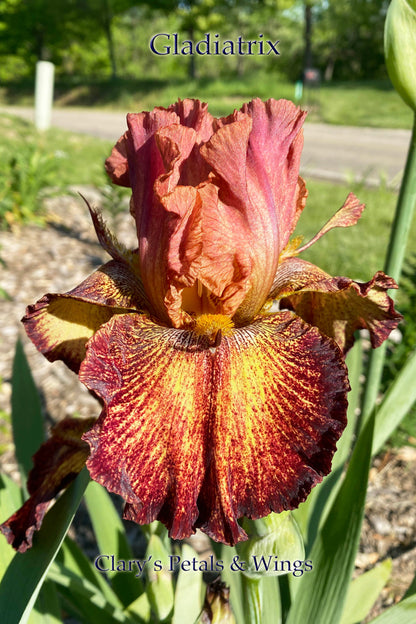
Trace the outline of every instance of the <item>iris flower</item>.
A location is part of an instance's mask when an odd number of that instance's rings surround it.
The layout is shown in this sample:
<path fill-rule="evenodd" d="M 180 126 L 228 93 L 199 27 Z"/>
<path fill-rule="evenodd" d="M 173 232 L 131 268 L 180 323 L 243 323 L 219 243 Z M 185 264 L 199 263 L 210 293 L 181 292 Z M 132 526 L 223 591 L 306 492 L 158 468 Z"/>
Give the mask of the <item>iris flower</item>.
<path fill-rule="evenodd" d="M 214 119 L 199 100 L 182 100 L 169 107 L 127 116 L 128 130 L 118 141 L 105 165 L 113 183 L 132 188 L 131 209 L 137 230 L 138 250 L 126 250 L 109 231 L 98 212 L 90 208 L 98 239 L 112 259 L 67 294 L 48 294 L 28 309 L 23 321 L 30 339 L 50 361 L 62 359 L 104 406 L 96 422 L 67 419 L 55 426 L 52 437 L 36 455 L 29 483 L 30 500 L 2 526 L 10 542 L 21 550 L 26 550 L 51 498 L 86 464 L 92 478 L 127 501 L 123 517 L 138 523 L 164 522 L 172 539 L 186 538 L 199 527 L 215 540 L 231 545 L 247 537 L 238 520 L 242 517 L 257 518 L 297 507 L 331 469 L 331 460 L 346 421 L 348 381 L 344 355 L 353 343 L 355 329 L 368 328 L 373 348 L 381 344 L 400 320 L 386 291 L 397 284 L 380 271 L 366 284 L 342 277 L 332 277 L 298 255 L 333 227 L 355 225 L 364 207 L 353 194 L 310 242 L 301 247 L 300 237 L 290 239 L 306 201 L 306 186 L 298 174 L 303 141 L 302 126 L 306 114 L 289 101 L 254 100 L 226 118 Z M 278 300 L 278 312 L 269 306 Z"/>

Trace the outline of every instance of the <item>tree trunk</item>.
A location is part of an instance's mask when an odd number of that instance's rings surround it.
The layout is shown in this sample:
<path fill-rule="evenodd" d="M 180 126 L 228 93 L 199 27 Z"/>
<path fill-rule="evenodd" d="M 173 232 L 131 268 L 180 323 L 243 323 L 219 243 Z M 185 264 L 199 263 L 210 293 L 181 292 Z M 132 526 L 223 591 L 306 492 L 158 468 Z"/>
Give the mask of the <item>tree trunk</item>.
<path fill-rule="evenodd" d="M 191 53 L 189 60 L 188 73 L 188 77 L 192 80 L 196 79 L 197 77 L 197 72 L 196 68 L 195 55 Z M 189 39 L 190 41 L 194 41 L 194 29 L 192 25 L 188 27 L 188 33 Z"/>
<path fill-rule="evenodd" d="M 104 5 L 104 10 L 103 21 L 104 29 L 107 41 L 109 56 L 111 67 L 111 75 L 112 79 L 116 79 L 118 74 L 117 70 L 117 66 L 115 50 L 112 29 L 112 21 L 113 17 L 110 5 L 110 0 L 105 0 Z"/>
<path fill-rule="evenodd" d="M 306 1 L 304 8 L 305 27 L 304 36 L 304 42 L 305 46 L 304 51 L 304 71 L 308 68 L 312 68 L 312 47 L 311 43 L 312 39 L 312 6 Z"/>
<path fill-rule="evenodd" d="M 333 77 L 334 69 L 335 68 L 336 56 L 335 52 L 332 52 L 327 62 L 324 74 L 324 80 L 328 82 L 332 81 Z"/>

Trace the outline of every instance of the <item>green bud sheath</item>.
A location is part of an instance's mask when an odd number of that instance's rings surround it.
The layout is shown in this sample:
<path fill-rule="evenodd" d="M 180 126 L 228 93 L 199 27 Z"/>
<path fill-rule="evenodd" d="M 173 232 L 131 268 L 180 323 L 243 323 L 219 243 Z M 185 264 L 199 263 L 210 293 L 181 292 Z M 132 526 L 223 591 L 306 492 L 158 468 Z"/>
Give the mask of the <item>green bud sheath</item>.
<path fill-rule="evenodd" d="M 392 0 L 388 10 L 385 26 L 385 52 L 387 69 L 391 80 L 395 88 L 407 104 L 416 112 L 416 0 Z"/>

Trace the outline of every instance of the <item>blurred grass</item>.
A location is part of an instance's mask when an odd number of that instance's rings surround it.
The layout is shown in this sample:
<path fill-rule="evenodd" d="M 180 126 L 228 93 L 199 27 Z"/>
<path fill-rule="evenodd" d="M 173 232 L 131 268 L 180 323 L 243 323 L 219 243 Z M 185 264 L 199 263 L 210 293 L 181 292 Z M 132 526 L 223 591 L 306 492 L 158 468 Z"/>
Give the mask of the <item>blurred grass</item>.
<path fill-rule="evenodd" d="M 73 184 L 90 184 L 101 186 L 108 182 L 103 167 L 105 159 L 110 152 L 113 143 L 84 135 L 73 134 L 54 128 L 42 133 L 36 131 L 32 123 L 11 115 L 0 114 L 0 165 L 3 169 L 6 159 L 18 154 L 25 150 L 28 143 L 33 143 L 43 154 L 52 156 L 56 161 L 55 181 L 57 185 L 64 187 Z"/>
<path fill-rule="evenodd" d="M 397 193 L 382 186 L 376 189 L 365 187 L 365 179 L 362 183 L 340 184 L 306 179 L 309 195 L 306 208 L 301 216 L 296 233 L 304 235 L 306 241 L 312 237 L 343 203 L 348 193 L 352 190 L 366 206 L 363 216 L 356 226 L 346 229 L 338 228 L 328 233 L 307 251 L 302 255 L 333 275 L 346 275 L 353 278 L 366 281 L 378 270 L 382 269 L 397 198 Z M 55 156 L 57 166 L 55 176 L 60 188 L 75 187 L 88 184 L 101 188 L 108 184 L 108 179 L 104 171 L 104 160 L 110 153 L 113 144 L 108 141 L 81 135 L 74 134 L 54 128 L 44 133 L 37 133 L 32 123 L 7 115 L 0 115 L 0 157 L 5 154 L 9 156 L 23 149 L 29 139 L 35 142 L 44 153 Z M 416 238 L 416 223 L 413 223 L 409 239 Z M 111 207 L 111 193 L 105 200 L 106 207 Z M 113 194 L 116 202 L 116 188 Z"/>
<path fill-rule="evenodd" d="M 294 99 L 295 85 L 275 74 L 260 71 L 248 73 L 241 77 L 231 74 L 228 78 L 205 77 L 197 80 L 175 77 L 168 79 L 126 79 L 91 81 L 77 79 L 57 81 L 55 87 L 55 106 L 87 106 L 134 112 L 160 106 L 166 106 L 178 98 L 195 97 L 209 102 L 211 112 L 215 115 L 226 115 L 252 97 Z M 411 111 L 403 103 L 388 81 L 339 83 L 326 83 L 316 90 L 305 91 L 302 105 L 310 105 L 310 120 L 334 124 L 394 128 L 410 128 L 412 121 Z M 33 81 L 4 83 L 0 88 L 0 105 L 33 105 Z"/>

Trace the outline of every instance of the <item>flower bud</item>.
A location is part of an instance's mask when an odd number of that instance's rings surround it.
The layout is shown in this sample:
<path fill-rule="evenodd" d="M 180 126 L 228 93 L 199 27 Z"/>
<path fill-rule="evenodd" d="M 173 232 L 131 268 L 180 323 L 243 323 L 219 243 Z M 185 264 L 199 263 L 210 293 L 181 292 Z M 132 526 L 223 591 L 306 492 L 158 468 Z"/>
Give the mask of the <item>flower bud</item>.
<path fill-rule="evenodd" d="M 304 544 L 298 527 L 291 513 L 287 512 L 273 513 L 264 518 L 255 521 L 245 519 L 243 526 L 249 536 L 249 540 L 237 544 L 236 549 L 240 558 L 245 564 L 244 574 L 250 578 L 259 579 L 263 576 L 278 576 L 295 571 L 299 576 L 303 573 L 296 571 L 302 567 L 304 558 Z"/>
<path fill-rule="evenodd" d="M 229 597 L 230 590 L 226 586 L 226 585 L 218 579 L 207 586 L 206 595 L 203 609 L 198 624 L 235 624 L 235 619 L 230 606 Z"/>
<path fill-rule="evenodd" d="M 416 0 L 392 0 L 388 10 L 385 26 L 385 52 L 387 69 L 392 82 L 402 99 L 416 112 L 416 58 L 415 54 L 416 46 Z"/>

